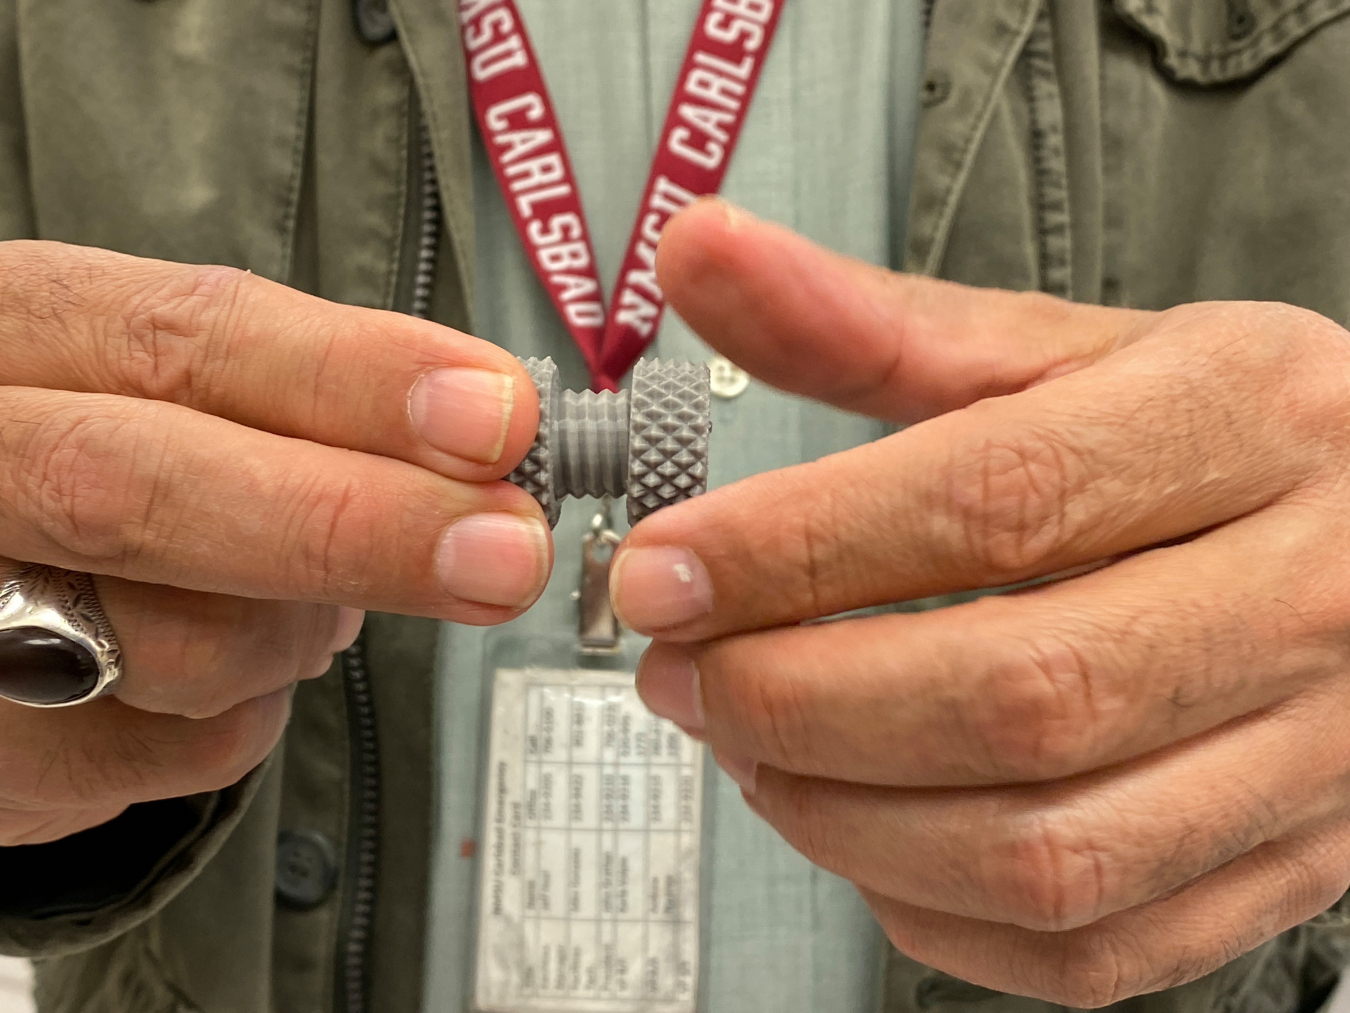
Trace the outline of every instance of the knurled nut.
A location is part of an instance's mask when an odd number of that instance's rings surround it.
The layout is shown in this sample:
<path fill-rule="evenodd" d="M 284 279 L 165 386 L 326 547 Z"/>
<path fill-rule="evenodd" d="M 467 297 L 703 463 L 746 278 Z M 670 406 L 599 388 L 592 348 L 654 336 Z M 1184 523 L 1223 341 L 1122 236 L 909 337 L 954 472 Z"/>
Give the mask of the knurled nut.
<path fill-rule="evenodd" d="M 551 527 L 556 526 L 561 515 L 561 503 L 555 493 L 553 478 L 553 454 L 552 445 L 554 412 L 562 409 L 562 391 L 559 373 L 551 358 L 530 358 L 522 361 L 539 394 L 539 424 L 535 442 L 526 458 L 509 477 L 509 481 L 525 490 L 540 504 Z"/>
<path fill-rule="evenodd" d="M 629 522 L 633 525 L 656 511 L 707 491 L 711 396 L 709 367 L 704 363 L 641 360 L 634 369 L 630 405 L 630 458 L 627 496 Z"/>

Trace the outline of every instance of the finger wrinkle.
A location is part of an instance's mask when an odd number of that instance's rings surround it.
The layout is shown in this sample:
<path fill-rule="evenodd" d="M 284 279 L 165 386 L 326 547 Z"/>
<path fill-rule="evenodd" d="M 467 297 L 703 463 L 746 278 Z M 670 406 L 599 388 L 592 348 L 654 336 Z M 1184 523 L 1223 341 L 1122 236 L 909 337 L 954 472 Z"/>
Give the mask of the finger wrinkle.
<path fill-rule="evenodd" d="M 166 447 L 136 424 L 140 409 L 134 402 L 91 396 L 86 403 L 51 412 L 32 430 L 20 456 L 10 459 L 20 501 L 27 501 L 27 507 L 20 507 L 42 534 L 76 558 L 121 563 L 135 556 L 139 545 L 126 539 L 127 531 L 144 532 L 155 517 L 152 512 L 166 489 L 162 476 Z M 154 458 L 148 468 L 156 475 L 147 489 L 138 490 L 137 481 L 147 469 L 146 454 Z"/>
<path fill-rule="evenodd" d="M 102 343 L 113 356 L 121 355 L 123 379 L 144 397 L 182 404 L 196 403 L 201 397 L 199 389 L 208 379 L 204 372 L 211 363 L 228 364 L 233 336 L 241 331 L 242 294 L 250 276 L 235 268 L 211 266 L 177 269 L 158 279 L 152 287 L 138 287 L 126 297 L 118 314 L 119 330 Z"/>
<path fill-rule="evenodd" d="M 1096 509 L 1080 500 L 1091 489 L 1092 451 L 1070 446 L 1060 433 L 990 432 L 982 424 L 974 443 L 959 440 L 950 450 L 946 463 L 943 501 L 932 517 L 937 524 L 950 523 L 962 534 L 963 554 L 975 563 L 977 570 L 995 583 L 1039 572 L 1064 553 L 1080 526 L 1074 515 L 1092 516 Z"/>
<path fill-rule="evenodd" d="M 1094 686 L 1095 677 L 1089 660 L 1074 644 L 1062 638 L 1042 639 L 1023 643 L 1014 640 L 1009 655 L 986 662 L 975 708 L 957 709 L 969 738 L 980 744 L 989 764 L 983 775 L 1033 782 L 1068 776 L 1092 764 L 1101 751 L 1110 749 L 1114 743 L 1102 742 L 1105 723 Z"/>

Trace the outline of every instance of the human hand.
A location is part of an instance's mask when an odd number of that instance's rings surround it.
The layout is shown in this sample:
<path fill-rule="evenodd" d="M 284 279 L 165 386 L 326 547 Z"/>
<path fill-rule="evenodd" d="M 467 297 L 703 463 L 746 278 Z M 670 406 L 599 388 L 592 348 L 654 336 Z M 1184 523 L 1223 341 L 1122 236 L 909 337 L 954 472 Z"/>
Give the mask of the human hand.
<path fill-rule="evenodd" d="M 0 556 L 94 573 L 102 603 L 122 643 L 125 674 L 113 697 L 64 710 L 36 711 L 0 700 L 0 846 L 48 841 L 100 824 L 133 803 L 218 789 L 236 782 L 274 747 L 287 719 L 292 684 L 321 675 L 358 634 L 364 608 L 487 624 L 515 617 L 539 595 L 551 564 L 551 541 L 535 501 L 501 480 L 528 451 L 538 422 L 534 388 L 515 358 L 493 346 L 436 325 L 395 314 L 333 305 L 235 270 L 167 264 L 50 243 L 0 243 Z"/>
<path fill-rule="evenodd" d="M 892 274 L 831 255 L 778 228 L 705 202 L 670 223 L 660 253 L 661 282 L 675 310 L 722 353 L 776 386 L 880 418 L 921 424 L 872 445 L 728 487 L 655 516 L 635 529 L 613 564 L 615 609 L 630 626 L 657 639 L 639 669 L 639 689 L 650 707 L 705 738 L 755 810 L 812 861 L 857 883 L 896 947 L 918 960 L 974 983 L 1074 1006 L 1098 1006 L 1196 978 L 1334 904 L 1350 881 L 1350 334 L 1321 316 L 1280 304 L 1199 304 L 1156 313 L 1097 308 Z M 1065 573 L 1077 575 L 1017 593 L 933 612 L 798 624 L 860 608 Z"/>

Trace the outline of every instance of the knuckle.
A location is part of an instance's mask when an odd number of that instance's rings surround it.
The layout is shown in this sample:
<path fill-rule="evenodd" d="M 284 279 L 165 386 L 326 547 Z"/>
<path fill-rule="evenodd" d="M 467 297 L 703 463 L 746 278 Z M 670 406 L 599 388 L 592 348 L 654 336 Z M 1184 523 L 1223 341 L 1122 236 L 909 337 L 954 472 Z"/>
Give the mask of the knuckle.
<path fill-rule="evenodd" d="M 251 700 L 215 717 L 196 723 L 191 739 L 185 746 L 185 761 L 200 781 L 200 790 L 220 790 L 236 783 L 261 762 L 275 744 L 280 728 L 273 729 L 273 716 L 266 700 Z"/>
<path fill-rule="evenodd" d="M 1175 311 L 1183 321 L 1204 335 L 1198 350 L 1203 358 L 1197 364 L 1198 368 L 1230 374 L 1234 368 L 1246 369 L 1263 388 L 1278 386 L 1293 380 L 1292 372 L 1300 369 L 1307 352 L 1335 335 L 1344 336 L 1344 331 L 1331 320 L 1313 311 L 1285 303 L 1269 302 L 1221 302 L 1182 307 Z"/>
<path fill-rule="evenodd" d="M 294 602 L 257 602 L 240 598 L 219 598 L 211 603 L 217 613 L 197 623 L 184 623 L 178 615 L 170 616 L 155 629 L 138 628 L 138 640 L 129 649 L 146 659 L 150 670 L 138 685 L 135 698 L 123 692 L 123 700 L 142 709 L 204 720 L 216 718 L 246 701 L 320 675 L 320 663 L 328 658 L 327 645 L 333 639 L 323 618 L 331 609 Z"/>
<path fill-rule="evenodd" d="M 212 366 L 230 361 L 229 349 L 248 287 L 254 283 L 251 275 L 238 269 L 217 266 L 183 269 L 140 289 L 127 299 L 120 312 L 118 339 L 104 342 L 114 371 L 147 398 L 185 403 L 192 400 L 200 387 L 210 383 Z"/>
<path fill-rule="evenodd" d="M 286 654 L 285 671 L 279 674 L 280 686 L 317 679 L 327 674 L 332 667 L 337 653 L 333 648 L 340 626 L 339 609 L 334 606 L 300 605 L 306 615 L 290 615 L 275 627 L 274 650 Z"/>
<path fill-rule="evenodd" d="M 132 689 L 120 694 L 125 702 L 142 709 L 202 720 L 217 718 L 250 698 L 265 695 L 317 674 L 324 643 L 322 630 L 305 616 L 322 610 L 298 603 L 259 603 L 241 599 L 218 599 L 210 603 L 218 613 L 190 623 L 173 613 L 157 623 L 140 625 L 128 650 L 144 660 L 147 670 Z"/>
<path fill-rule="evenodd" d="M 1146 993 L 1178 987 L 1202 977 L 1240 957 L 1247 948 L 1239 941 L 1236 930 L 1223 932 L 1199 949 L 1172 941 L 1152 918 L 1140 916 L 1109 927 L 1102 925 L 1064 934 L 1049 942 L 1056 952 L 1048 961 L 1046 977 L 1062 985 L 1053 1001 L 1082 1008 L 1103 1008 Z"/>
<path fill-rule="evenodd" d="M 1053 984 L 1053 993 L 1045 997 L 1058 1004 L 1083 1009 L 1095 1009 L 1110 1006 L 1141 991 L 1138 974 L 1133 968 L 1134 959 L 1122 949 L 1112 935 L 1090 930 L 1083 932 L 1066 934 L 1055 971 L 1046 976 Z"/>
<path fill-rule="evenodd" d="M 217 682 L 223 648 L 215 637 L 192 635 L 185 626 L 175 623 L 164 623 L 165 629 L 149 630 L 142 626 L 135 641 L 123 637 L 128 657 L 128 678 L 117 694 L 125 702 L 139 709 L 194 718 L 211 717 L 225 710 Z"/>
<path fill-rule="evenodd" d="M 160 483 L 141 484 L 135 479 L 147 458 L 162 459 L 163 445 L 136 430 L 127 417 L 80 408 L 54 411 L 32 427 L 22 451 L 11 459 L 19 508 L 43 534 L 64 549 L 81 556 L 116 561 L 126 557 L 135 542 L 128 532 L 143 533 L 158 512 Z M 109 447 L 117 442 L 116 455 Z"/>
<path fill-rule="evenodd" d="M 388 512 L 378 491 L 359 479 L 317 473 L 299 477 L 293 486 L 280 492 L 277 498 L 283 554 L 293 598 L 348 598 L 360 592 L 363 580 L 360 561 L 379 560 L 388 550 L 382 543 L 382 526 L 379 519 Z"/>
<path fill-rule="evenodd" d="M 812 497 L 811 509 L 801 511 L 792 518 L 791 544 L 779 547 L 791 564 L 782 571 L 801 576 L 801 582 L 796 592 L 798 611 L 815 617 L 827 615 L 837 610 L 830 603 L 847 596 L 848 567 L 842 566 L 844 545 L 843 534 L 849 527 L 847 518 L 855 512 L 845 509 L 832 485 L 823 483 Z M 817 465 L 806 465 L 807 471 L 815 469 Z"/>
<path fill-rule="evenodd" d="M 998 836 L 987 853 L 988 875 L 992 896 L 997 897 L 1016 924 L 1035 931 L 1060 933 L 1089 924 L 1099 918 L 1111 888 L 1113 859 L 1108 848 L 1079 829 L 1061 813 L 1052 810 L 1025 817 Z"/>
<path fill-rule="evenodd" d="M 222 669 L 218 664 L 200 675 L 186 679 L 173 690 L 163 702 L 165 710 L 196 721 L 201 721 L 218 718 L 240 703 L 240 689 L 223 677 Z M 190 668 L 182 668 L 181 672 L 189 672 Z"/>
<path fill-rule="evenodd" d="M 202 720 L 217 717 L 239 703 L 245 688 L 229 675 L 239 672 L 238 657 L 216 638 L 191 636 L 185 629 L 178 635 L 156 643 L 155 671 L 134 697 L 129 692 L 120 694 L 125 702 L 144 710 L 174 714 L 196 720 Z M 258 677 L 257 668 L 248 670 L 249 683 Z M 260 663 L 266 668 L 273 664 L 269 659 Z"/>
<path fill-rule="evenodd" d="M 1094 676 L 1088 661 L 1073 645 L 1057 640 L 1044 639 L 1039 642 L 1011 646 L 1008 653 L 987 664 L 977 692 L 964 697 L 954 712 L 967 726 L 968 739 L 978 746 L 986 773 L 1007 781 L 1025 782 L 1044 781 L 1081 771 L 1092 759 L 1103 738 L 1102 704 L 1094 690 Z"/>
<path fill-rule="evenodd" d="M 1073 539 L 1088 512 L 1082 500 L 1090 484 L 1090 469 L 1082 451 L 1067 445 L 1057 433 L 1030 431 L 981 436 L 976 443 L 955 447 L 943 487 L 944 501 L 934 515 L 940 523 L 954 525 L 956 546 L 972 564 L 995 580 L 1037 574 L 1053 561 L 1063 545 Z M 962 411 L 973 412 L 982 410 L 978 404 Z M 953 532 L 941 532 L 950 542 Z"/>
<path fill-rule="evenodd" d="M 1292 446 L 1309 446 L 1327 438 L 1329 425 L 1333 438 L 1343 437 L 1350 408 L 1350 337 L 1343 327 L 1319 313 L 1289 304 L 1245 302 L 1195 305 L 1171 311 L 1183 326 L 1197 327 L 1203 336 L 1190 363 L 1199 389 L 1224 392 L 1230 405 L 1240 398 L 1242 408 L 1231 408 L 1251 425 L 1295 441 Z M 1287 458 L 1290 443 L 1280 442 Z"/>
<path fill-rule="evenodd" d="M 229 663 L 231 672 L 250 671 L 251 696 L 265 695 L 290 686 L 297 682 L 317 677 L 329 668 L 333 652 L 329 649 L 337 628 L 337 608 L 299 602 L 271 603 L 265 615 L 257 615 L 257 609 L 249 626 L 250 634 L 235 648 Z"/>
<path fill-rule="evenodd" d="M 756 665 L 744 670 L 739 678 L 730 678 L 724 681 L 733 713 L 733 726 L 746 730 L 757 749 L 756 758 L 784 770 L 802 773 L 815 773 L 815 758 L 809 733 L 810 695 L 806 686 L 786 673 L 770 671 Z"/>

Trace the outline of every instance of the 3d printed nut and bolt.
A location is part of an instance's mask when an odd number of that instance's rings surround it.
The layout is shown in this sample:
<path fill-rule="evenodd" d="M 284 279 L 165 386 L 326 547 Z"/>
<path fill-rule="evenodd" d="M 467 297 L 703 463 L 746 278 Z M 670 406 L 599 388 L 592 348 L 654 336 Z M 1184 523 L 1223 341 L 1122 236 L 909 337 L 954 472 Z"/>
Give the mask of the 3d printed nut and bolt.
<path fill-rule="evenodd" d="M 707 364 L 641 359 L 634 369 L 631 389 L 617 392 L 564 391 L 552 359 L 523 360 L 540 396 L 540 420 L 536 443 L 509 480 L 527 491 L 540 503 L 551 526 L 560 518 L 562 501 L 568 497 L 627 497 L 628 520 L 633 525 L 653 512 L 706 492 L 710 418 L 710 380 Z"/>

